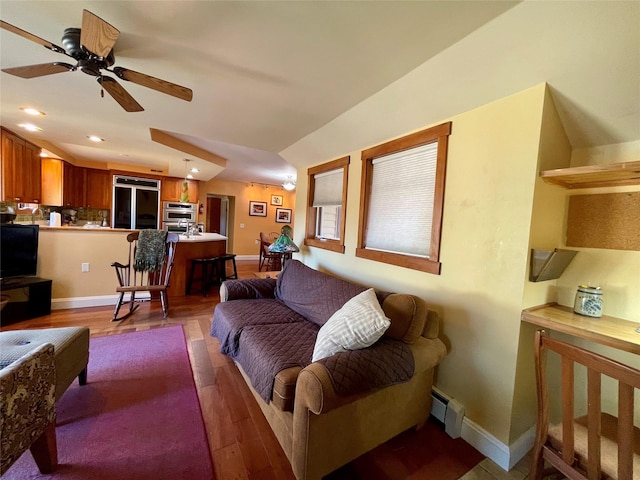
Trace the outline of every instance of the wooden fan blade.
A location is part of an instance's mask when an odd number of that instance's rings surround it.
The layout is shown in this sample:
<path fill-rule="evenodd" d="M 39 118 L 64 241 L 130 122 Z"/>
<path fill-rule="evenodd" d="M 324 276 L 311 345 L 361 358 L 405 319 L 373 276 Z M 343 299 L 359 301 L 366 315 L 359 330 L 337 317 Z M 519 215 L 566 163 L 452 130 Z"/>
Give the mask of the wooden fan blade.
<path fill-rule="evenodd" d="M 83 10 L 82 24 L 80 42 L 82 46 L 90 52 L 100 57 L 106 57 L 112 49 L 119 36 L 120 31 L 88 10 Z"/>
<path fill-rule="evenodd" d="M 144 111 L 144 109 L 114 78 L 101 76 L 96 79 L 108 93 L 128 112 L 133 112 Z"/>
<path fill-rule="evenodd" d="M 178 98 L 187 101 L 192 101 L 193 93 L 191 89 L 157 78 L 121 67 L 114 67 L 113 72 L 120 78 L 155 90 Z"/>
<path fill-rule="evenodd" d="M 2 69 L 3 72 L 23 78 L 27 79 L 59 73 L 73 71 L 74 67 L 70 64 L 55 62 L 57 63 L 48 63 Z"/>
<path fill-rule="evenodd" d="M 47 48 L 56 52 L 61 53 L 68 55 L 64 49 L 50 42 L 17 27 L 1 20 L 0 21 L 0 28 L 4 29 L 43 46 Z"/>

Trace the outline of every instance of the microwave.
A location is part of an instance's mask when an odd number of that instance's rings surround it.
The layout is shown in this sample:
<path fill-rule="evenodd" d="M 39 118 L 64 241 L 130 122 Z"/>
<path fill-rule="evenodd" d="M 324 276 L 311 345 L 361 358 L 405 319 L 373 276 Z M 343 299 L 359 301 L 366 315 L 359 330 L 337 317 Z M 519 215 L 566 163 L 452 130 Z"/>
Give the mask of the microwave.
<path fill-rule="evenodd" d="M 173 222 L 177 223 L 181 220 L 193 223 L 197 222 L 197 216 L 198 208 L 197 204 L 178 202 L 168 202 L 163 202 L 162 217 L 163 222 Z"/>

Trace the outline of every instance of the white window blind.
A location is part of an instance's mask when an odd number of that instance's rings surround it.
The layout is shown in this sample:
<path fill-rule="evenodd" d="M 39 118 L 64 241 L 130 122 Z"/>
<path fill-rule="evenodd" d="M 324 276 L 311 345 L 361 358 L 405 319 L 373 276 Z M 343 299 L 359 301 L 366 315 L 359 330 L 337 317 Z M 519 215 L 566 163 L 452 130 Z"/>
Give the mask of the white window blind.
<path fill-rule="evenodd" d="M 365 244 L 365 248 L 428 258 L 430 249 L 434 196 L 436 175 L 438 141 L 407 150 L 380 157 L 373 160 L 373 170 Z"/>
<path fill-rule="evenodd" d="M 340 168 L 338 169 L 313 175 L 315 184 L 313 207 L 336 206 L 340 206 L 342 203 L 343 177 L 344 168 Z"/>

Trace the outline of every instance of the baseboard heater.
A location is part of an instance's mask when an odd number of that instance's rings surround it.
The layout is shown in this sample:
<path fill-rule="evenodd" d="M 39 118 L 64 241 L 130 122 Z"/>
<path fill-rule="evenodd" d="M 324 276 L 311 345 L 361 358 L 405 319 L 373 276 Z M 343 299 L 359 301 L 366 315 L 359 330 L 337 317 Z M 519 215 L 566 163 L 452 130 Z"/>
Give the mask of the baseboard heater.
<path fill-rule="evenodd" d="M 445 394 L 437 388 L 433 387 L 432 392 L 432 404 L 431 415 L 443 424 L 445 428 L 445 432 L 452 438 L 457 438 L 461 437 L 462 423 L 464 416 L 464 407 L 457 401 L 453 398 Z"/>

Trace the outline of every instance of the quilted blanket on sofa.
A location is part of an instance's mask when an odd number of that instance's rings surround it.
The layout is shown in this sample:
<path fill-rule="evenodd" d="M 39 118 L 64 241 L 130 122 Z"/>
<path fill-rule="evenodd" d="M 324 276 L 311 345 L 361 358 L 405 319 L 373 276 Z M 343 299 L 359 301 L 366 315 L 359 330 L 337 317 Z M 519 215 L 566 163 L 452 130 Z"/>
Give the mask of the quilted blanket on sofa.
<path fill-rule="evenodd" d="M 296 323 L 253 326 L 246 326 L 242 333 L 241 345 L 235 359 L 249 378 L 254 388 L 265 402 L 269 403 L 271 399 L 275 377 L 277 373 L 287 368 L 298 366 L 303 368 L 311 363 L 312 355 L 316 337 L 319 327 L 311 322 L 305 321 Z"/>
<path fill-rule="evenodd" d="M 220 303 L 215 309 L 210 333 L 220 341 L 221 345 L 220 352 L 235 359 L 237 355 L 241 336 L 245 326 L 254 325 L 286 324 L 296 322 L 307 322 L 303 317 L 287 307 L 280 301 L 273 299 L 248 299 Z"/>
<path fill-rule="evenodd" d="M 325 367 L 334 388 L 339 395 L 347 395 L 365 393 L 394 384 L 406 382 L 412 378 L 415 370 L 415 361 L 409 346 L 402 341 L 384 338 L 373 345 L 365 349 L 342 352 L 317 361 Z"/>

